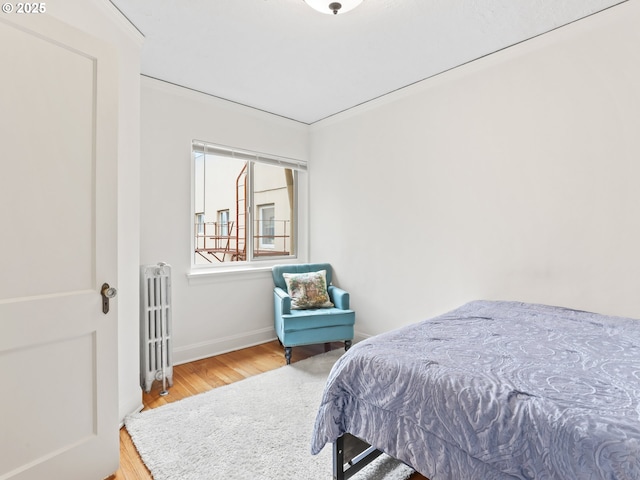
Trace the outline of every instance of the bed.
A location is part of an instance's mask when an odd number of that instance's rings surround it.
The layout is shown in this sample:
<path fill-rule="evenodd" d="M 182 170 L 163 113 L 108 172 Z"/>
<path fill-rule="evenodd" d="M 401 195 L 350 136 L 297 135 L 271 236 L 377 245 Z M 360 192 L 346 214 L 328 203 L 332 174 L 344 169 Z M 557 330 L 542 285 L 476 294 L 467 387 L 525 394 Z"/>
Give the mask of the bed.
<path fill-rule="evenodd" d="M 513 302 L 474 301 L 443 315 L 362 341 L 348 350 L 334 366 L 327 381 L 314 426 L 311 449 L 315 455 L 328 443 L 341 446 L 345 438 L 353 436 L 405 463 L 432 480 L 550 479 L 565 480 L 640 480 L 640 321 L 557 307 Z M 334 446 L 334 477 L 344 479 L 342 462 Z"/>

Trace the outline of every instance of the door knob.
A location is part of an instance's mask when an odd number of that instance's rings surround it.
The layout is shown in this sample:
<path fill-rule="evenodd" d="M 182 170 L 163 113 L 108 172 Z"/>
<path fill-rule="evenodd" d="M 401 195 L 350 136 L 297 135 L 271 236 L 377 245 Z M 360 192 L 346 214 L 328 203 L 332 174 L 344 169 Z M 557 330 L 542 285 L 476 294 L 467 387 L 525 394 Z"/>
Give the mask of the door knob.
<path fill-rule="evenodd" d="M 102 304 L 102 309 L 104 314 L 107 314 L 109 311 L 109 300 L 117 295 L 117 288 L 111 287 L 108 283 L 104 283 L 101 288 Z"/>

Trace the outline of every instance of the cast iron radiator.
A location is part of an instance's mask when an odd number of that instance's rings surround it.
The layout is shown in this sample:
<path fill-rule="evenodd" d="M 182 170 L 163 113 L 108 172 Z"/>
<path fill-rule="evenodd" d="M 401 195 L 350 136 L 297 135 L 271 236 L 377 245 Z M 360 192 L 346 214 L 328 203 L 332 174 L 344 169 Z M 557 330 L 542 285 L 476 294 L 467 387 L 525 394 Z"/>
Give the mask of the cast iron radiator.
<path fill-rule="evenodd" d="M 141 286 L 140 290 L 141 298 L 140 305 L 141 309 L 140 328 L 140 372 L 141 386 L 148 394 L 155 379 L 162 382 L 161 396 L 167 394 L 167 384 L 172 387 L 173 381 L 173 375 L 171 341 L 171 266 L 162 262 L 155 265 L 141 265 Z"/>

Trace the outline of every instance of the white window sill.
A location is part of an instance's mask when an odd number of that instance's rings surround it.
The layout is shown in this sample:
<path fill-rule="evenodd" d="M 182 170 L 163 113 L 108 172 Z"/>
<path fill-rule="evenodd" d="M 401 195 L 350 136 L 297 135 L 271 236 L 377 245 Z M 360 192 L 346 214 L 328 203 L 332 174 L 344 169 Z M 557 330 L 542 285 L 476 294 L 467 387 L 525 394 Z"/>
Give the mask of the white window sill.
<path fill-rule="evenodd" d="M 193 268 L 186 274 L 189 285 L 195 285 L 217 283 L 222 282 L 226 283 L 230 281 L 271 278 L 271 273 L 273 265 L 302 263 L 297 259 L 296 260 L 262 263 L 254 263 L 250 265 L 245 264 L 237 266 L 223 266 L 215 267 Z"/>

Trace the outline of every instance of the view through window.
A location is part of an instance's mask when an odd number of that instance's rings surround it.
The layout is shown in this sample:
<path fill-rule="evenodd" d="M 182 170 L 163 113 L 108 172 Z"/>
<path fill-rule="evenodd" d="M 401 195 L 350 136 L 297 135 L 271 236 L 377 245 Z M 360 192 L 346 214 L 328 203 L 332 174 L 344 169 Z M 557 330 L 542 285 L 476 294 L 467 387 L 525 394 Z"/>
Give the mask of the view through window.
<path fill-rule="evenodd" d="M 194 166 L 194 193 L 193 263 L 197 265 L 217 264 L 231 262 L 249 262 L 269 258 L 296 256 L 297 200 L 297 172 L 306 168 L 303 162 L 218 146 L 194 140 L 192 147 Z"/>

